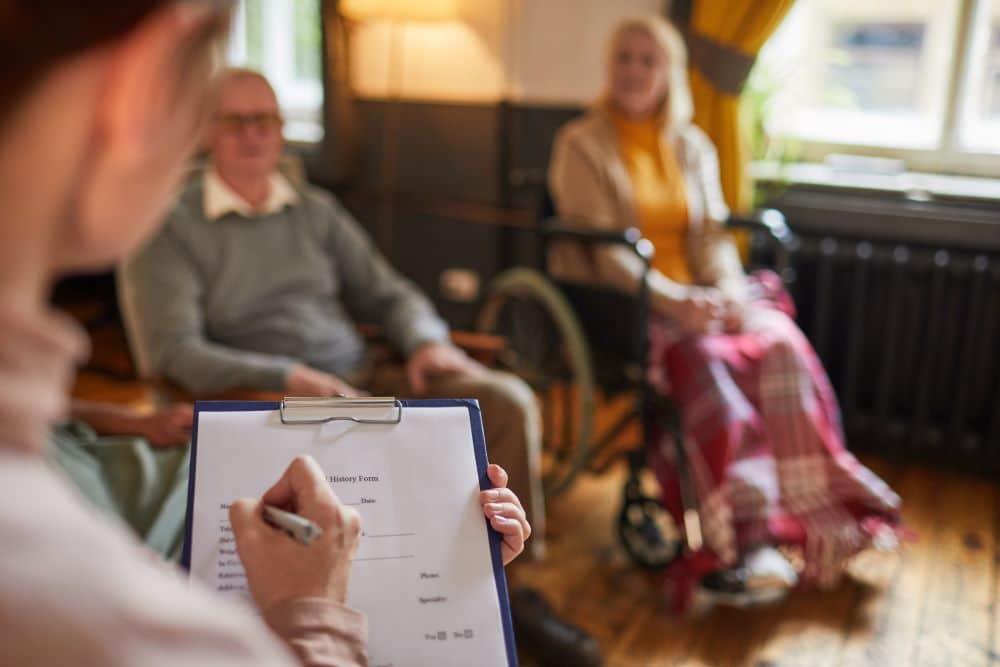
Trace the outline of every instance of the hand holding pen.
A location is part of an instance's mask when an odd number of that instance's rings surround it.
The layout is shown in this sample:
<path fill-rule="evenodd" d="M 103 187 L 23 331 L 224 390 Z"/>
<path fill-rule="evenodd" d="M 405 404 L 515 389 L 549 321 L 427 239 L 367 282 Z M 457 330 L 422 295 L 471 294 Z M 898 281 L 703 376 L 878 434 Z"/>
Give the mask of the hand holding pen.
<path fill-rule="evenodd" d="M 274 527 L 282 530 L 292 538 L 298 541 L 306 547 L 323 535 L 323 529 L 314 522 L 304 517 L 278 508 L 271 505 L 264 505 L 262 509 L 264 519 Z"/>
<path fill-rule="evenodd" d="M 343 603 L 346 599 L 352 558 L 357 548 L 361 527 L 360 517 L 354 509 L 343 505 L 332 491 L 316 461 L 309 456 L 300 456 L 293 460 L 279 480 L 259 499 L 241 499 L 231 505 L 229 513 L 239 555 L 245 570 L 250 591 L 259 608 L 264 611 L 275 604 L 290 598 L 324 597 Z M 290 528 L 295 522 L 287 513 L 315 524 L 321 534 L 310 538 L 308 547 L 284 533 L 309 532 L 305 522 L 299 522 L 297 528 Z M 282 530 L 275 530 L 274 525 L 283 523 Z M 268 505 L 282 511 L 265 510 Z"/>

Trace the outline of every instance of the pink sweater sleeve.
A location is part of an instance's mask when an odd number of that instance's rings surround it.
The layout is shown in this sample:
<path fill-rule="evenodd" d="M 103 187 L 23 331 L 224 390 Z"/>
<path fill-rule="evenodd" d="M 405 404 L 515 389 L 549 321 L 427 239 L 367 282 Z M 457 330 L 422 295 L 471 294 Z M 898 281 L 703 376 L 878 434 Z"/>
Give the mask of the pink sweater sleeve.
<path fill-rule="evenodd" d="M 36 456 L 7 453 L 0 442 L 0 605 L 0 663 L 33 666 L 71 664 L 83 667 L 168 667 L 173 665 L 252 666 L 367 666 L 365 643 L 366 621 L 361 614 L 326 599 L 293 599 L 268 610 L 263 618 L 248 605 L 228 600 L 181 576 L 180 572 L 156 560 L 122 525 L 102 517 Z"/>
<path fill-rule="evenodd" d="M 364 615 L 348 607 L 329 600 L 318 598 L 300 598 L 287 600 L 270 607 L 264 614 L 264 619 L 271 629 L 288 644 L 305 667 L 364 667 L 368 665 L 367 650 L 367 623 Z"/>

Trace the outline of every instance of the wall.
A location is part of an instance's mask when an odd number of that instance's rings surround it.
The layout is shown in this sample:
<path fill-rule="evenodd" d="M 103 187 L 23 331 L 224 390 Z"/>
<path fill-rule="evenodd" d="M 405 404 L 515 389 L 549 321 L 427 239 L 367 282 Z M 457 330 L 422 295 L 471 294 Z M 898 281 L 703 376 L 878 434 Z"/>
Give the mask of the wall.
<path fill-rule="evenodd" d="M 618 0 L 611 2 L 604 0 L 517 0 L 511 3 L 512 20 L 511 53 L 508 63 L 508 99 L 520 104 L 537 105 L 564 105 L 587 104 L 601 92 L 604 72 L 605 45 L 614 26 L 626 17 L 642 14 L 664 14 L 667 4 L 664 0 Z"/>
<path fill-rule="evenodd" d="M 663 0 L 459 0 L 457 20 L 437 23 L 395 25 L 383 20 L 366 22 L 355 28 L 351 50 L 353 87 L 361 98 L 399 97 L 427 101 L 494 103 L 504 100 L 520 103 L 577 104 L 592 100 L 601 90 L 604 46 L 609 32 L 620 19 L 634 14 L 663 12 L 665 4 Z M 394 46 L 398 49 L 394 62 L 392 55 Z"/>

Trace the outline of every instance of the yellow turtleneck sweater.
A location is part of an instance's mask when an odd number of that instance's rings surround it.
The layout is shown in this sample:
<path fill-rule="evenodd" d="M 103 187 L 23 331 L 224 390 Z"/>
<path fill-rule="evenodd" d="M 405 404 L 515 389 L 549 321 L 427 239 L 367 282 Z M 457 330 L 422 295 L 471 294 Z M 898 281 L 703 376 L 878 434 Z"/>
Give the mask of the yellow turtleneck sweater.
<path fill-rule="evenodd" d="M 618 134 L 620 154 L 630 177 L 637 212 L 644 236 L 654 244 L 655 252 L 653 267 L 675 282 L 690 284 L 693 280 L 685 249 L 689 218 L 684 174 L 674 152 L 663 140 L 659 121 L 655 117 L 640 121 L 634 121 L 612 112 L 611 117 Z"/>

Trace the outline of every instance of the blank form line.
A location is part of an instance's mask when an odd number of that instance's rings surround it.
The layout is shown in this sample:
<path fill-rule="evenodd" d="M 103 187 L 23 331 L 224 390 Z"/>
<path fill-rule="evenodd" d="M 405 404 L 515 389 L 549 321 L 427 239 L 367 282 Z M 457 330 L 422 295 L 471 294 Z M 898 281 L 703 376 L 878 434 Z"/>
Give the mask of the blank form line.
<path fill-rule="evenodd" d="M 396 560 L 401 559 L 410 559 L 415 558 L 415 555 L 403 555 L 401 556 L 379 557 L 359 558 L 355 558 L 353 562 L 366 561 Z"/>
<path fill-rule="evenodd" d="M 387 534 L 375 534 L 371 535 L 367 534 L 363 537 L 370 538 L 376 538 L 399 537 L 403 537 L 416 536 L 416 533 L 411 532 L 409 533 Z"/>

